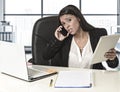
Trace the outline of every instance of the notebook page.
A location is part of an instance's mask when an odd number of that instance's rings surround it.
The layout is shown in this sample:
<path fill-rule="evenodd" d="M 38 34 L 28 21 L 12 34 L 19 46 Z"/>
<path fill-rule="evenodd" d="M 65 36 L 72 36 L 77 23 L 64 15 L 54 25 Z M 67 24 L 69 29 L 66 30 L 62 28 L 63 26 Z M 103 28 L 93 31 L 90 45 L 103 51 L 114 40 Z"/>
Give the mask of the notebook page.
<path fill-rule="evenodd" d="M 58 88 L 87 88 L 91 87 L 91 82 L 92 84 L 91 79 L 91 73 L 92 75 L 91 71 L 60 71 L 58 74 L 55 84 L 55 87 Z"/>

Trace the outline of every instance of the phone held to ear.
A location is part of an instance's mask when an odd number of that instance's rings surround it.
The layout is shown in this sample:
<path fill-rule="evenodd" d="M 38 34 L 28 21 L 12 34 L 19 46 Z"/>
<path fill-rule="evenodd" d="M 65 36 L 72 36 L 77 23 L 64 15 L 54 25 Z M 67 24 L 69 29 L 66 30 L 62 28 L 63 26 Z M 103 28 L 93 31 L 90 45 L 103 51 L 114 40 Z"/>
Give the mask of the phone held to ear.
<path fill-rule="evenodd" d="M 65 36 L 66 36 L 68 32 L 66 31 L 64 27 L 63 27 L 61 31 L 59 32 L 62 34 Z"/>

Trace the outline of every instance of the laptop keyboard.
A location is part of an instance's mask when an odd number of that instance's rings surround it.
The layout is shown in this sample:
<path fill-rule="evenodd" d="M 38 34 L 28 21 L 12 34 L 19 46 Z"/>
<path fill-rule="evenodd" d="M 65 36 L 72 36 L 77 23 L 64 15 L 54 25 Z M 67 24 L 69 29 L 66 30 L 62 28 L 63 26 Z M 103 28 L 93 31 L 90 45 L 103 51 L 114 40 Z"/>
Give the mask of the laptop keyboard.
<path fill-rule="evenodd" d="M 44 75 L 48 74 L 48 72 L 36 69 L 30 68 L 28 70 L 29 76 L 34 78 L 35 77 L 43 76 Z"/>

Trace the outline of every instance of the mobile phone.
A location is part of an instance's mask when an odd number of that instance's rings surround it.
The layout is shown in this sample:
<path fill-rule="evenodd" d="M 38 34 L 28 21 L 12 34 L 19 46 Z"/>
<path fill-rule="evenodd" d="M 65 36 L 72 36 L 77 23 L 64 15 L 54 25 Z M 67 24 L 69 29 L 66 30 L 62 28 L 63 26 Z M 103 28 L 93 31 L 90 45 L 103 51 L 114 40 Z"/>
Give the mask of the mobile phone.
<path fill-rule="evenodd" d="M 68 32 L 66 31 L 64 27 L 61 28 L 63 29 L 59 32 L 62 34 L 65 36 L 66 36 Z"/>

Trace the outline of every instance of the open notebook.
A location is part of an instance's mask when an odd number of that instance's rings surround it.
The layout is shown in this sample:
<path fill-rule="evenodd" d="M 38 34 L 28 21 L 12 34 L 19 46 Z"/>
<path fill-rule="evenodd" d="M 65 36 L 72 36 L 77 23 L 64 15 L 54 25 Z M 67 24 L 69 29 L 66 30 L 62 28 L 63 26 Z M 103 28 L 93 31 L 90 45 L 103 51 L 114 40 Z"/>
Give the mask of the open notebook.
<path fill-rule="evenodd" d="M 55 84 L 55 88 L 88 88 L 92 87 L 93 83 L 92 71 L 91 70 L 83 71 L 85 70 L 79 71 L 81 70 L 77 71 L 60 71 L 58 74 Z"/>
<path fill-rule="evenodd" d="M 39 69 L 31 67 L 28 67 L 27 64 L 26 57 L 25 53 L 24 46 L 20 44 L 7 42 L 1 41 L 0 42 L 0 61 L 2 68 L 1 67 L 1 72 L 8 75 L 18 78 L 28 81 L 34 81 L 48 76 L 58 73 L 54 70 L 52 71 L 50 71 L 51 69 L 46 66 L 44 67 L 40 66 L 42 67 L 39 67 Z"/>

